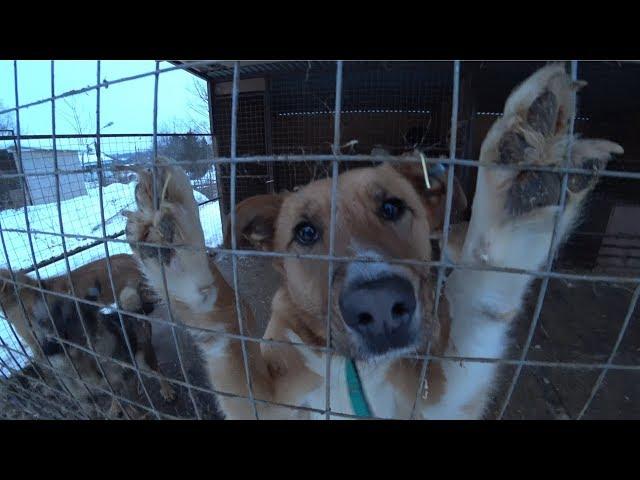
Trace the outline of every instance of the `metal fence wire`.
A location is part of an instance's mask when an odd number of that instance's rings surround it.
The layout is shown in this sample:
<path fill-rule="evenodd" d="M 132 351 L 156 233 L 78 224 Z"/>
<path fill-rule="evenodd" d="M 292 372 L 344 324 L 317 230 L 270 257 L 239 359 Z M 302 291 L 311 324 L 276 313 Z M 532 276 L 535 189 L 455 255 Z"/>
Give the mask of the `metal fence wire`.
<path fill-rule="evenodd" d="M 454 174 L 472 200 L 480 146 L 490 125 L 500 115 L 508 93 L 544 62 L 228 62 L 218 61 L 172 62 L 172 66 L 113 80 L 101 80 L 101 62 L 97 60 L 96 83 L 86 88 L 55 94 L 55 63 L 51 61 L 50 97 L 21 104 L 19 62 L 13 61 L 15 107 L 0 109 L 0 115 L 13 117 L 15 130 L 0 132 L 0 236 L 5 272 L 1 292 L 15 292 L 18 307 L 4 305 L 0 328 L 0 410 L 4 418 L 90 419 L 95 418 L 201 419 L 222 417 L 216 399 L 238 397 L 250 403 L 254 418 L 260 418 L 261 405 L 271 403 L 256 397 L 248 355 L 252 345 L 302 345 L 250 335 L 240 300 L 248 300 L 259 325 L 265 327 L 278 280 L 270 261 L 289 257 L 328 262 L 326 344 L 308 348 L 325 354 L 325 408 L 275 403 L 285 411 L 311 413 L 327 419 L 362 418 L 337 409 L 331 402 L 332 357 L 337 354 L 331 342 L 334 266 L 355 260 L 335 253 L 338 175 L 346 170 L 388 161 L 410 161 L 399 154 L 417 148 L 426 153 L 425 162 L 449 167 L 443 234 L 432 236 L 446 246 L 449 242 Z M 640 418 L 640 336 L 636 308 L 640 291 L 640 229 L 637 225 L 640 143 L 631 127 L 640 120 L 639 65 L 632 62 L 571 62 L 566 65 L 573 79 L 584 78 L 591 86 L 578 94 L 578 112 L 570 121 L 570 133 L 612 139 L 624 146 L 626 155 L 610 162 L 594 192 L 578 228 L 557 253 L 551 250 L 540 271 L 464 264 L 439 254 L 430 261 L 384 259 L 392 264 L 430 266 L 437 278 L 433 313 L 437 315 L 445 279 L 453 270 L 492 270 L 532 276 L 535 282 L 513 327 L 512 344 L 502 359 L 432 354 L 430 343 L 425 354 L 404 354 L 420 365 L 422 383 L 431 362 L 471 362 L 499 364 L 500 374 L 486 418 Z M 159 261 L 165 300 L 150 311 L 132 311 L 117 294 L 123 272 L 115 256 L 132 253 L 126 239 L 124 210 L 135 210 L 136 169 L 151 169 L 156 209 L 163 193 L 157 191 L 158 156 L 166 156 L 186 170 L 200 213 L 206 247 L 233 289 L 239 334 L 215 333 L 240 344 L 248 395 L 239 397 L 211 384 L 193 338 L 209 330 L 181 323 L 170 300 L 164 262 Z M 236 231 L 236 204 L 253 195 L 293 190 L 319 177 L 332 179 L 328 254 L 299 254 L 240 249 Z M 166 72 L 184 70 L 208 81 L 211 133 L 158 133 L 158 89 Z M 101 90 L 145 77 L 154 79 L 153 133 L 101 134 Z M 60 100 L 91 91 L 96 91 L 95 134 L 56 135 L 56 107 Z M 79 292 L 91 287 L 72 279 L 73 272 L 97 259 L 106 259 L 103 288 L 111 293 L 113 304 Z M 22 135 L 19 115 L 26 109 L 49 104 L 53 130 L 48 135 Z M 40 301 L 46 311 L 41 313 L 52 333 L 47 341 L 30 342 L 7 317 L 18 314 L 34 336 L 38 336 L 26 303 Z M 87 316 L 90 310 L 109 313 L 111 329 L 125 341 L 119 356 L 104 348 Z M 563 174 L 559 208 L 564 209 L 569 174 L 593 175 L 589 168 L 499 165 L 506 168 Z M 150 323 L 152 343 L 158 357 L 155 368 L 129 333 Z M 80 319 L 78 336 L 69 336 L 60 320 L 61 308 Z M 128 388 L 111 373 L 119 368 L 137 388 Z M 95 362 L 96 374 L 83 375 L 85 362 Z M 425 385 L 420 384 L 410 417 L 415 418 L 415 409 Z M 221 245 L 229 227 L 230 248 Z M 157 247 L 159 257 L 164 246 L 144 243 L 144 247 Z M 377 262 L 376 258 L 358 258 L 358 262 Z M 61 355 L 72 368 L 62 368 Z M 557 235 L 559 214 L 552 235 Z"/>

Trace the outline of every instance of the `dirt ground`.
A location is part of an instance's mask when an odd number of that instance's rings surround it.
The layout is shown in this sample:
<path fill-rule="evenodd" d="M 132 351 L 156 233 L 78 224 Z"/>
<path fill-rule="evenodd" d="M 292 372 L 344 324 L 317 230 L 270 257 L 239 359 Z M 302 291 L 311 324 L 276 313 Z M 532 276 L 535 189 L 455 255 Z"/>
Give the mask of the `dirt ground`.
<path fill-rule="evenodd" d="M 618 335 L 628 309 L 632 293 L 626 285 L 617 286 L 590 282 L 571 283 L 551 279 L 528 357 L 529 360 L 556 362 L 606 363 Z M 521 376 L 505 414 L 505 419 L 549 419 L 576 418 L 588 398 L 600 371 L 557 367 L 527 367 L 522 368 Z M 640 385 L 638 371 L 608 371 L 598 392 L 585 415 L 584 419 L 640 419 Z M 640 328 L 637 307 L 613 363 L 637 366 L 640 362 Z M 528 296 L 527 305 L 514 326 L 513 342 L 508 357 L 517 359 L 521 354 L 532 318 L 541 282 L 536 282 Z M 496 405 L 502 404 L 514 367 L 504 367 L 502 371 L 500 386 L 495 393 Z"/>
<path fill-rule="evenodd" d="M 556 362 L 606 362 L 625 316 L 632 293 L 628 286 L 583 282 L 570 283 L 565 281 L 551 280 L 527 359 Z M 557 367 L 524 367 L 505 413 L 504 419 L 575 419 L 588 397 L 600 371 Z M 640 419 L 640 371 L 609 371 L 584 418 L 589 419 Z M 272 267 L 269 259 L 253 257 L 238 257 L 240 293 L 250 304 L 262 329 L 266 327 L 269 317 L 271 299 L 278 285 L 279 277 Z M 195 418 L 193 403 L 197 406 L 201 418 L 210 419 L 220 418 L 213 395 L 192 389 L 191 396 L 186 388 L 178 386 L 178 398 L 169 404 L 160 397 L 158 383 L 152 378 L 145 381 L 155 408 L 170 417 Z M 154 326 L 154 343 L 158 353 L 161 371 L 169 377 L 184 381 L 176 353 L 174 337 L 169 326 L 159 326 Z M 517 359 L 525 343 L 540 285 L 538 280 L 531 290 L 525 307 L 515 323 L 508 358 Z M 207 388 L 204 372 L 198 356 L 189 338 L 176 329 L 176 337 L 182 348 L 182 356 L 189 383 Z M 640 361 L 640 325 L 635 312 L 614 362 L 627 365 L 638 365 Z M 500 380 L 493 396 L 494 400 L 486 418 L 496 418 L 515 370 L 514 366 L 502 366 L 500 372 Z M 22 408 L 23 401 L 7 394 L 6 388 L 4 396 L 0 396 L 0 410 L 3 416 L 11 418 L 36 418 Z M 230 282 L 232 278 L 230 256 L 218 260 L 221 271 Z M 55 418 L 54 414 L 45 412 L 37 418 Z M 142 395 L 137 401 L 148 404 Z"/>

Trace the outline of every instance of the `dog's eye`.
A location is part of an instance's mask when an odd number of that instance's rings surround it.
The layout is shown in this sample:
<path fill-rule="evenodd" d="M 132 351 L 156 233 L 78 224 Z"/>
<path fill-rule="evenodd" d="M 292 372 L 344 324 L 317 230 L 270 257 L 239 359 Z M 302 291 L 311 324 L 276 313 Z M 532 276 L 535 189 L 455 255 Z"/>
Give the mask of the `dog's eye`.
<path fill-rule="evenodd" d="M 397 198 L 390 198 L 383 202 L 380 208 L 380 214 L 385 220 L 394 221 L 400 218 L 405 211 L 406 207 L 403 201 Z"/>
<path fill-rule="evenodd" d="M 308 222 L 301 222 L 296 226 L 294 230 L 295 234 L 295 238 L 298 243 L 305 246 L 309 246 L 314 244 L 319 238 L 319 233 L 315 226 Z"/>

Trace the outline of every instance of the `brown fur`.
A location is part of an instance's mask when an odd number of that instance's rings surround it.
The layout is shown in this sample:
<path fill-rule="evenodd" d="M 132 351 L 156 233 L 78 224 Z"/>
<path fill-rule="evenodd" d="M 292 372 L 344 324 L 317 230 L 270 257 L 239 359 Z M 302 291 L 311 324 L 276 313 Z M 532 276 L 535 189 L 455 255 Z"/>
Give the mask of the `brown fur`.
<path fill-rule="evenodd" d="M 70 272 L 70 275 L 64 274 L 52 278 L 42 279 L 42 289 L 60 293 L 71 294 L 71 288 L 69 282 L 70 277 L 77 297 L 82 299 L 86 297 L 90 288 L 94 287 L 97 281 L 102 286 L 98 302 L 108 305 L 114 302 L 114 296 L 109 282 L 106 259 L 102 259 L 82 266 Z M 5 309 L 16 310 L 11 312 L 7 311 L 8 319 L 14 326 L 22 338 L 26 341 L 35 353 L 38 349 L 33 340 L 28 323 L 19 311 L 20 306 L 17 300 L 9 271 L 5 269 L 0 269 L 0 301 Z M 113 279 L 115 287 L 118 292 L 122 291 L 126 285 L 137 289 L 138 283 L 142 278 L 135 260 L 129 255 L 121 254 L 110 257 L 113 271 Z M 22 300 L 26 307 L 33 305 L 43 295 L 40 291 L 18 285 Z M 38 283 L 36 279 L 21 272 L 15 272 L 17 282 L 38 288 Z M 5 279 L 10 281 L 1 281 Z"/>
<path fill-rule="evenodd" d="M 236 240 L 238 249 L 259 247 L 260 249 L 269 250 L 272 248 L 270 241 L 273 237 L 273 227 L 285 194 L 269 194 L 254 196 L 244 200 L 242 209 L 236 209 L 236 225 L 241 227 L 236 229 L 237 233 Z M 231 218 L 227 217 L 223 243 L 225 248 L 229 249 L 232 247 L 231 228 Z"/>
<path fill-rule="evenodd" d="M 21 338 L 25 340 L 36 357 L 42 361 L 44 353 L 42 346 L 46 338 L 56 337 L 56 330 L 69 318 L 55 318 L 61 315 L 60 305 L 65 305 L 67 314 L 75 315 L 77 311 L 71 301 L 49 293 L 44 294 L 45 306 L 41 292 L 20 284 L 38 287 L 37 280 L 21 272 L 15 272 L 20 299 L 16 295 L 14 285 L 10 282 L 11 276 L 9 271 L 0 269 L 0 277 L 9 281 L 0 280 L 0 300 L 8 320 L 13 324 Z M 98 296 L 95 301 L 104 305 L 115 303 L 109 279 L 106 258 L 85 265 L 67 274 L 42 280 L 42 288 L 46 291 L 76 295 L 80 299 L 93 298 L 97 288 Z M 111 263 L 114 285 L 119 297 L 121 309 L 142 314 L 143 305 L 154 302 L 153 294 L 144 285 L 142 276 L 134 259 L 129 255 L 122 254 L 111 257 Z M 109 357 L 122 350 L 123 338 L 115 335 L 102 324 L 102 316 L 95 307 L 79 302 L 80 311 L 94 347 L 99 354 Z M 142 356 L 138 359 L 160 374 L 155 351 L 152 342 L 152 330 L 150 322 L 125 316 L 124 320 L 130 327 L 127 334 L 134 336 L 138 351 Z M 93 357 L 79 349 L 66 345 L 67 351 L 80 376 L 89 384 L 104 385 L 104 379 Z M 127 370 L 112 365 L 107 361 L 100 359 L 112 385 L 121 389 L 125 397 L 132 392 L 130 375 Z M 65 340 L 87 347 L 86 338 L 77 325 L 73 325 L 75 334 L 63 335 Z M 73 393 L 86 399 L 86 390 L 77 382 L 64 380 Z M 175 396 L 173 389 L 165 380 L 161 380 L 161 394 L 168 400 Z M 65 357 L 61 367 L 67 376 L 75 377 L 75 373 Z M 113 402 L 110 414 L 117 413 Z M 127 355 L 123 360 L 131 362 Z M 51 317 L 56 325 L 55 329 L 52 324 Z"/>
<path fill-rule="evenodd" d="M 160 257 L 169 273 L 167 279 L 188 275 L 195 279 L 204 302 L 213 287 L 217 298 L 211 308 L 200 314 L 193 300 L 180 299 L 178 283 L 169 286 L 171 302 L 177 317 L 191 326 L 234 334 L 240 334 L 235 305 L 235 295 L 206 253 L 195 203 L 190 196 L 191 188 L 184 173 L 161 159 L 158 179 L 159 191 L 167 184 L 166 195 L 158 212 L 153 210 L 151 174 L 139 173 L 138 212 L 128 212 L 127 236 L 148 277 L 158 292 L 163 291 L 158 274 L 158 255 L 151 254 L 136 242 L 163 242 L 175 238 L 187 248 L 173 248 L 170 254 Z M 353 256 L 352 238 L 374 247 L 386 257 L 425 260 L 431 259 L 430 222 L 441 225 L 445 193 L 444 182 L 433 179 L 433 191 L 417 190 L 413 185 L 423 173 L 419 162 L 395 168 L 389 164 L 347 172 L 339 177 L 339 207 L 335 254 L 343 256 Z M 290 194 L 251 198 L 238 204 L 236 229 L 238 245 L 281 252 L 326 254 L 328 250 L 331 178 L 312 183 Z M 323 346 L 326 342 L 325 329 L 327 309 L 327 262 L 292 258 L 280 258 L 275 261 L 276 268 L 283 273 L 283 283 L 273 300 L 271 319 L 263 338 L 290 343 L 289 332 L 298 336 L 305 345 Z M 262 344 L 246 341 L 255 398 L 293 405 L 305 393 L 321 386 L 322 378 L 307 368 L 299 348 L 288 345 Z M 248 396 L 248 390 L 240 340 L 228 340 L 224 345 L 224 353 L 210 355 L 222 338 L 214 333 L 194 332 L 194 338 L 205 356 L 210 378 L 215 388 L 233 395 Z M 448 338 L 448 318 L 445 323 L 431 319 L 434 286 L 431 271 L 423 266 L 404 265 L 399 267 L 415 286 L 422 300 L 424 346 L 429 335 L 434 335 L 435 350 L 442 352 Z M 344 264 L 336 264 L 332 316 L 332 343 L 338 352 L 348 356 L 357 355 L 357 348 L 350 342 L 336 301 L 344 274 Z M 291 242 L 291 232 L 301 218 L 312 219 L 323 231 L 322 241 L 308 250 Z M 408 205 L 407 215 L 394 225 L 380 220 L 376 213 L 380 200 L 390 196 L 399 197 Z M 249 402 L 220 395 L 221 406 L 229 418 L 252 418 L 252 410 Z M 393 381 L 398 383 L 398 395 L 410 397 L 416 393 L 404 388 L 418 373 L 399 360 L 392 367 L 402 373 Z M 429 385 L 436 396 L 444 380 L 435 367 L 430 371 Z M 279 409 L 258 404 L 258 412 L 263 417 L 280 416 Z M 243 305 L 245 333 L 254 331 L 251 311 Z M 195 270 L 205 262 L 209 265 L 208 272 Z M 466 198 L 457 198 L 456 205 L 466 205 Z M 230 236 L 227 228 L 226 244 Z"/>

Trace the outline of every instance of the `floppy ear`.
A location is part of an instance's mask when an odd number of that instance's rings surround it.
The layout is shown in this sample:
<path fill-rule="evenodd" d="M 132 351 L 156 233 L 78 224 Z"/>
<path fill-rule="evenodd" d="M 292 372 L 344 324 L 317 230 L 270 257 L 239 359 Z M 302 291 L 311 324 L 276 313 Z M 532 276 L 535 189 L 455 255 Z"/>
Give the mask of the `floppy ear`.
<path fill-rule="evenodd" d="M 279 213 L 285 194 L 268 194 L 254 196 L 244 200 L 236 205 L 236 241 L 238 249 L 253 249 L 269 251 L 273 249 L 273 242 L 275 223 Z M 232 248 L 231 235 L 231 214 L 226 221 L 226 225 L 223 246 L 228 249 Z"/>
<path fill-rule="evenodd" d="M 448 176 L 452 173 L 450 169 L 446 169 L 441 166 L 437 167 L 432 163 L 427 165 L 429 172 L 429 181 L 431 188 L 426 187 L 423 167 L 417 154 L 413 153 L 404 156 L 413 156 L 418 162 L 391 162 L 393 168 L 404 176 L 414 187 L 422 199 L 424 204 L 432 231 L 442 231 L 445 219 Z M 454 174 L 450 222 L 454 224 L 463 221 L 468 205 L 467 198 L 460 183 Z"/>

